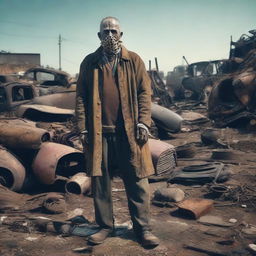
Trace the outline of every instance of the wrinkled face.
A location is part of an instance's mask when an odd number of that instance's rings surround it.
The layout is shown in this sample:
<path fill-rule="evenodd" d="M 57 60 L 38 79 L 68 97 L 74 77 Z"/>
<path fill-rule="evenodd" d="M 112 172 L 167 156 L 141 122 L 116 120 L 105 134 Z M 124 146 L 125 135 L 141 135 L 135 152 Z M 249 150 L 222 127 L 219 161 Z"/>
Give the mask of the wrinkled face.
<path fill-rule="evenodd" d="M 120 25 L 117 19 L 113 18 L 105 18 L 107 19 L 103 19 L 100 25 L 100 31 L 98 34 L 98 36 L 100 40 L 104 40 L 108 35 L 112 35 L 113 36 L 118 40 L 121 38 L 123 33 L 120 30 Z"/>

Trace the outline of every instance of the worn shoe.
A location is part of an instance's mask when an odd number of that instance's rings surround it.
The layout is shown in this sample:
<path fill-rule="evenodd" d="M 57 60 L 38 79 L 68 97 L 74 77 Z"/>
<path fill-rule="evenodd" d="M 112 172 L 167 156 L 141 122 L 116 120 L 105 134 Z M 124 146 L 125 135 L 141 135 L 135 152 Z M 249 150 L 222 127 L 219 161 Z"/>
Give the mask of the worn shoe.
<path fill-rule="evenodd" d="M 112 229 L 102 229 L 100 230 L 96 233 L 88 237 L 88 241 L 90 244 L 97 245 L 103 243 L 106 238 L 112 235 L 113 231 Z"/>
<path fill-rule="evenodd" d="M 138 240 L 140 244 L 144 247 L 155 247 L 159 245 L 160 241 L 158 238 L 149 231 L 145 231 L 143 232 L 138 236 Z"/>

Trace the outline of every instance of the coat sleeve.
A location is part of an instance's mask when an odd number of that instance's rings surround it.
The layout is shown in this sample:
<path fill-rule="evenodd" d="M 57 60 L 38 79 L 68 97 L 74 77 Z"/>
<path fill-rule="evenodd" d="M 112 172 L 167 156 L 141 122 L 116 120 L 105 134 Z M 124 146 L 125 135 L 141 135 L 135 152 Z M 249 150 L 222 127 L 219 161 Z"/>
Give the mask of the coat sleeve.
<path fill-rule="evenodd" d="M 137 80 L 136 78 L 138 84 L 137 89 L 138 109 L 138 123 L 142 123 L 148 127 L 152 126 L 151 125 L 151 93 L 152 95 L 151 86 L 151 81 L 147 73 L 144 62 L 141 59 L 137 54 L 136 62 L 136 66 L 137 72 L 136 71 L 137 78 Z"/>
<path fill-rule="evenodd" d="M 86 104 L 85 100 L 86 90 L 86 80 L 85 76 L 86 72 L 86 66 L 84 62 L 82 62 L 80 66 L 79 76 L 78 76 L 76 92 L 76 97 L 75 116 L 75 124 L 76 132 L 81 133 L 81 132 L 86 130 Z"/>

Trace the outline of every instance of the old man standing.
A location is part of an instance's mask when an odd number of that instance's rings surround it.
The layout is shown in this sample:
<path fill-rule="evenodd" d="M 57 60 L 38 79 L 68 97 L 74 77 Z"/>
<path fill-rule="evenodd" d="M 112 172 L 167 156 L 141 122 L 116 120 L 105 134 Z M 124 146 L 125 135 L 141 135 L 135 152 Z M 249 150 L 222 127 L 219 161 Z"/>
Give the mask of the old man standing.
<path fill-rule="evenodd" d="M 98 36 L 102 45 L 94 52 L 85 57 L 81 64 L 77 87 L 76 108 L 77 128 L 83 139 L 88 175 L 92 177 L 92 188 L 95 210 L 95 219 L 101 230 L 87 238 L 91 244 L 99 244 L 112 234 L 114 227 L 111 180 L 117 175 L 123 179 L 128 201 L 128 205 L 135 234 L 139 242 L 144 246 L 158 246 L 159 239 L 150 232 L 149 217 L 149 210 L 150 202 L 148 177 L 154 173 L 148 142 L 149 128 L 151 124 L 151 91 L 150 80 L 147 74 L 144 63 L 136 53 L 129 51 L 122 45 L 120 40 L 123 34 L 120 29 L 119 20 L 113 17 L 106 17 L 101 21 Z"/>

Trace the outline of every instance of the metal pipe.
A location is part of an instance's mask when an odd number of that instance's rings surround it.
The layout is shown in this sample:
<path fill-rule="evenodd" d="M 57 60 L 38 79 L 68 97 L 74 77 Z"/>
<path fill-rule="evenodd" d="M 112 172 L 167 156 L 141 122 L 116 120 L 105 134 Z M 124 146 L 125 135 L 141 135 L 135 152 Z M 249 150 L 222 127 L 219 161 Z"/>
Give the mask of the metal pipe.
<path fill-rule="evenodd" d="M 185 56 L 183 56 L 183 58 L 185 61 L 188 66 L 189 64 Z"/>
<path fill-rule="evenodd" d="M 84 173 L 80 172 L 73 176 L 66 184 L 65 188 L 66 192 L 76 194 L 83 194 L 87 193 L 90 189 L 91 185 L 91 178 L 86 175 L 86 173 Z"/>

